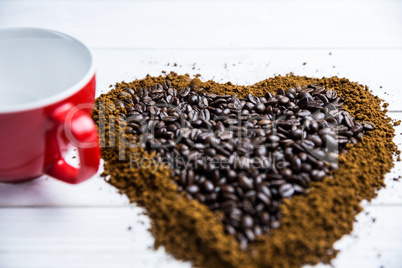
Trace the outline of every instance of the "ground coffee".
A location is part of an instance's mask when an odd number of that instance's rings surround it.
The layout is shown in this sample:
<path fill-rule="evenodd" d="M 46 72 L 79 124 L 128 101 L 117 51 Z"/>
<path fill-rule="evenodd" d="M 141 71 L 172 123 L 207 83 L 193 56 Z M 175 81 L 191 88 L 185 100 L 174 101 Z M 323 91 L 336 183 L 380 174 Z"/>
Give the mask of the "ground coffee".
<path fill-rule="evenodd" d="M 392 167 L 392 152 L 397 149 L 392 142 L 393 132 L 390 120 L 380 108 L 381 100 L 369 93 L 368 89 L 344 79 L 335 78 L 325 79 L 315 79 L 290 75 L 286 77 L 281 76 L 266 80 L 249 87 L 237 86 L 228 83 L 223 85 L 210 81 L 203 83 L 197 78 L 193 79 L 172 73 L 164 77 L 149 77 L 129 83 L 119 83 L 113 91 L 98 98 L 94 118 L 99 125 L 103 157 L 105 161 L 105 175 L 110 175 L 107 179 L 129 197 L 131 201 L 138 203 L 146 208 L 153 222 L 152 230 L 156 240 L 156 247 L 163 244 L 166 249 L 178 258 L 193 261 L 195 265 L 210 267 L 292 267 L 307 263 L 327 262 L 336 255 L 331 245 L 344 234 L 350 232 L 355 214 L 360 210 L 359 201 L 374 197 L 376 189 L 382 186 L 383 175 Z M 274 215 L 275 221 L 279 220 L 283 226 L 277 229 L 272 228 L 269 236 L 255 236 L 256 232 L 253 228 L 253 235 L 243 234 L 251 243 L 246 251 L 241 251 L 241 246 L 233 236 L 226 234 L 222 221 L 228 216 L 220 210 L 213 211 L 208 207 L 195 200 L 189 201 L 184 192 L 173 182 L 170 169 L 152 162 L 156 153 L 145 146 L 127 148 L 127 140 L 142 144 L 132 133 L 140 129 L 133 125 L 127 129 L 126 119 L 130 112 L 135 112 L 135 105 L 127 105 L 134 108 L 127 112 L 124 95 L 133 93 L 141 88 L 150 88 L 156 84 L 169 84 L 166 88 L 189 89 L 224 95 L 236 94 L 240 97 L 247 97 L 251 105 L 257 105 L 250 98 L 250 94 L 261 97 L 274 92 L 286 98 L 285 93 L 290 88 L 304 87 L 312 84 L 329 89 L 328 97 L 337 92 L 344 100 L 344 108 L 359 121 L 372 121 L 378 127 L 352 149 L 350 144 L 345 147 L 350 149 L 348 153 L 339 157 L 339 168 L 331 178 L 309 182 L 309 194 L 285 199 L 281 207 L 281 217 Z M 137 163 L 147 158 L 151 164 L 132 166 L 133 161 Z M 137 113 L 130 114 L 137 120 L 142 108 L 137 106 Z M 251 219 L 238 219 L 248 225 Z M 159 88 L 155 87 L 155 94 L 161 93 Z M 173 120 L 172 114 L 167 119 L 162 122 Z M 353 137 L 352 132 L 342 137 Z M 146 101 L 154 101 L 151 97 Z M 372 129 L 369 124 L 366 128 Z"/>

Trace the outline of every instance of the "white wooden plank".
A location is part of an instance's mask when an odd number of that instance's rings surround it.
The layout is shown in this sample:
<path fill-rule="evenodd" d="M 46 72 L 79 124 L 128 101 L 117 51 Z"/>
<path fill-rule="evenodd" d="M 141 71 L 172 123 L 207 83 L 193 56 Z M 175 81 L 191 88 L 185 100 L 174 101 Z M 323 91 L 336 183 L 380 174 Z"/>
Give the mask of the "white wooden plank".
<path fill-rule="evenodd" d="M 228 3 L 227 1 L 66 1 L 0 1 L 0 26 L 30 26 L 52 28 L 77 36 L 92 47 L 137 48 L 258 48 L 274 47 L 280 48 L 359 47 L 363 48 L 370 47 L 402 47 L 402 19 L 399 13 L 402 6 L 401 1 L 366 1 L 362 2 L 328 1 L 236 1 Z"/>
<path fill-rule="evenodd" d="M 155 252 L 151 249 L 153 245 L 153 239 L 148 231 L 149 221 L 147 217 L 141 214 L 141 209 L 129 206 L 122 208 L 60 208 L 0 209 L 0 267 L 5 268 L 81 268 L 105 268 L 114 267 L 118 268 L 147 267 L 189 267 L 189 264 L 184 264 L 174 260 L 161 249 Z"/>
<path fill-rule="evenodd" d="M 357 217 L 357 221 L 354 225 L 354 230 L 351 235 L 344 236 L 342 239 L 335 243 L 334 247 L 340 250 L 339 254 L 333 262 L 333 267 L 350 268 L 360 267 L 375 268 L 383 267 L 392 268 L 397 268 L 401 267 L 402 259 L 402 231 L 400 227 L 400 222 L 402 215 L 402 206 L 365 206 L 364 212 L 360 213 Z M 317 265 L 316 268 L 329 268 L 329 265 Z"/>
<path fill-rule="evenodd" d="M 190 267 L 191 264 L 175 261 L 161 250 L 154 252 L 150 249 L 154 241 L 147 230 L 149 222 L 140 209 L 134 207 L 116 208 L 103 208 L 0 208 L 0 268 L 40 268 L 83 267 L 87 268 L 96 267 L 113 267 L 117 268 L 134 267 Z M 334 261 L 334 267 L 358 267 L 377 268 L 383 265 L 388 268 L 393 267 L 400 268 L 402 245 L 402 230 L 399 223 L 402 215 L 402 206 L 366 206 L 365 212 L 359 214 L 353 235 L 346 236 L 334 245 L 342 251 Z M 322 265 L 317 267 L 330 267 Z M 127 230 L 131 226 L 131 231 Z"/>
<path fill-rule="evenodd" d="M 112 207 L 119 206 L 124 206 L 129 204 L 128 198 L 124 195 L 119 194 L 117 189 L 105 182 L 104 179 L 98 175 L 78 185 L 71 185 L 46 176 L 44 176 L 36 180 L 20 184 L 8 184 L 0 183 L 0 207 L 47 207 L 62 206 L 69 207 L 73 206 L 78 207 L 84 206 L 103 207 L 108 206 Z M 70 153 L 66 157 L 69 161 L 78 159 L 71 159 L 76 153 Z M 103 168 L 101 164 L 99 174 L 100 174 Z"/>

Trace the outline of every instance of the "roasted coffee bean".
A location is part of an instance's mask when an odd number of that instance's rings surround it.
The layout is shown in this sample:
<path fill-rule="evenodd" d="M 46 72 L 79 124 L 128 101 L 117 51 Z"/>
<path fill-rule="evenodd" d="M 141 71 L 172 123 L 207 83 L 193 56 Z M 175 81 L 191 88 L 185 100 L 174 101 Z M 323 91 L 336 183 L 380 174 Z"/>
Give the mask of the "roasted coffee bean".
<path fill-rule="evenodd" d="M 315 134 L 311 134 L 313 135 L 310 135 L 306 138 L 309 140 L 313 142 L 316 147 L 321 147 L 322 143 L 322 141 L 319 135 Z"/>
<path fill-rule="evenodd" d="M 194 184 L 195 185 L 188 186 L 186 189 L 187 192 L 191 194 L 195 194 L 199 192 L 199 188 L 198 186 Z"/>
<path fill-rule="evenodd" d="M 207 98 L 200 98 L 198 104 L 199 107 L 202 108 L 207 108 L 208 106 L 208 102 Z"/>
<path fill-rule="evenodd" d="M 209 148 L 205 150 L 205 154 L 211 157 L 214 157 L 216 154 L 216 150 L 212 148 Z"/>
<path fill-rule="evenodd" d="M 336 91 L 332 90 L 328 90 L 326 93 L 326 97 L 330 100 L 333 100 L 337 98 L 337 94 Z"/>
<path fill-rule="evenodd" d="M 116 100 L 115 102 L 115 106 L 118 108 L 125 108 L 125 103 L 124 105 L 123 101 L 119 100 Z"/>
<path fill-rule="evenodd" d="M 228 95 L 217 95 L 200 88 L 197 92 L 187 86 L 177 91 L 167 79 L 162 85 L 156 84 L 149 88 L 139 88 L 137 92 L 128 87 L 119 92 L 114 104 L 116 108 L 122 108 L 118 119 L 127 122 L 126 135 L 142 135 L 141 139 L 135 139 L 139 146 L 154 153 L 157 160 L 165 158 L 172 162 L 172 173 L 179 191 L 184 191 L 187 197 L 207 205 L 211 210 L 223 212 L 225 228 L 228 233 L 237 237 L 244 249 L 259 236 L 265 233 L 271 228 L 279 228 L 280 210 L 283 198 L 290 198 L 294 195 L 307 193 L 310 181 L 322 181 L 330 170 L 336 170 L 339 153 L 344 151 L 347 144 L 355 144 L 363 138 L 365 132 L 375 129 L 374 125 L 369 122 L 358 123 L 341 105 L 342 100 L 335 91 L 326 89 L 320 85 L 298 86 L 289 90 L 279 89 L 277 93 L 266 93 L 264 98 L 247 94 L 245 98 Z"/>
<path fill-rule="evenodd" d="M 270 223 L 270 214 L 267 212 L 263 212 L 261 215 L 261 216 L 260 220 L 262 224 L 267 225 Z"/>
<path fill-rule="evenodd" d="M 256 104 L 259 102 L 258 98 L 250 94 L 247 94 L 246 97 L 251 103 Z"/>
<path fill-rule="evenodd" d="M 214 186 L 212 182 L 208 180 L 206 180 L 203 184 L 203 189 L 204 187 L 205 191 L 210 192 L 214 191 Z"/>
<path fill-rule="evenodd" d="M 346 115 L 344 112 L 343 117 L 344 115 L 344 120 L 343 120 L 345 124 L 348 128 L 353 128 L 354 126 L 354 120 L 352 116 L 347 113 Z"/>
<path fill-rule="evenodd" d="M 167 130 L 170 131 L 174 132 L 179 128 L 174 124 L 170 124 L 167 126 Z"/>
<path fill-rule="evenodd" d="M 236 230 L 232 225 L 228 224 L 225 226 L 225 228 L 228 234 L 229 233 L 230 235 L 234 235 L 238 232 Z"/>
<path fill-rule="evenodd" d="M 166 116 L 162 118 L 163 121 L 168 122 L 175 122 L 178 118 L 174 116 Z"/>
<path fill-rule="evenodd" d="M 227 172 L 227 179 L 230 181 L 234 181 L 237 177 L 237 172 L 231 169 L 228 169 Z"/>
<path fill-rule="evenodd" d="M 238 180 L 239 182 L 239 184 L 245 191 L 253 189 L 253 185 L 252 180 L 245 175 L 241 175 Z"/>
<path fill-rule="evenodd" d="M 266 206 L 270 206 L 271 205 L 271 201 L 269 197 L 268 198 L 265 194 L 261 193 L 258 193 L 257 195 L 258 199 L 262 201 Z"/>
<path fill-rule="evenodd" d="M 121 91 L 119 97 L 124 100 L 127 99 L 132 99 L 132 95 L 129 93 L 125 91 Z"/>
<path fill-rule="evenodd" d="M 254 150 L 254 154 L 257 156 L 267 156 L 268 152 L 267 148 L 264 146 L 260 146 Z"/>
<path fill-rule="evenodd" d="M 361 132 L 356 135 L 356 139 L 361 140 L 363 137 L 364 136 L 362 132 Z"/>
<path fill-rule="evenodd" d="M 335 138 L 328 134 L 321 136 L 321 139 L 324 141 L 325 145 L 329 148 L 327 149 L 333 150 L 337 148 L 338 146 L 337 140 Z"/>
<path fill-rule="evenodd" d="M 229 118 L 225 120 L 222 122 L 226 125 L 234 125 L 238 123 L 238 120 L 234 118 Z"/>
<path fill-rule="evenodd" d="M 253 227 L 254 223 L 253 218 L 249 215 L 244 215 L 241 220 L 242 224 L 242 227 L 245 228 L 249 228 Z"/>
<path fill-rule="evenodd" d="M 284 96 L 284 97 L 279 98 L 279 101 L 281 104 L 285 104 L 289 103 L 290 99 L 289 98 Z"/>
<path fill-rule="evenodd" d="M 363 131 L 364 128 L 362 124 L 356 124 L 351 130 L 355 135 Z"/>
<path fill-rule="evenodd" d="M 264 104 L 262 103 L 258 103 L 255 107 L 256 112 L 261 113 L 263 113 L 264 112 L 266 108 Z"/>
<path fill-rule="evenodd" d="M 291 169 L 289 168 L 285 168 L 281 170 L 280 173 L 283 177 L 285 180 L 289 180 L 291 178 L 292 174 L 293 174 Z"/>
<path fill-rule="evenodd" d="M 258 125 L 262 126 L 266 126 L 271 124 L 271 120 L 265 119 L 263 119 L 259 121 L 258 124 Z"/>
<path fill-rule="evenodd" d="M 289 198 L 293 195 L 295 190 L 293 186 L 291 184 L 287 183 L 285 184 L 284 184 L 279 187 L 279 191 L 282 197 L 285 198 Z"/>
<path fill-rule="evenodd" d="M 375 129 L 375 125 L 374 124 L 369 122 L 365 122 L 363 126 L 364 130 L 369 131 L 371 131 Z"/>
<path fill-rule="evenodd" d="M 302 109 L 303 110 L 299 110 L 296 115 L 299 117 L 304 117 L 312 115 L 310 114 L 312 113 L 308 110 Z"/>
<path fill-rule="evenodd" d="M 246 110 L 242 110 L 244 111 L 250 110 L 248 111 L 250 111 L 254 109 L 256 105 L 254 103 L 250 102 L 246 102 L 244 106 L 243 105 L 243 109 L 248 109 Z M 264 105 L 264 109 L 265 111 L 265 107 Z"/>
<path fill-rule="evenodd" d="M 325 176 L 325 171 L 321 170 L 320 170 L 315 169 L 311 171 L 311 177 L 314 181 L 318 181 L 322 180 Z"/>
<path fill-rule="evenodd" d="M 270 189 L 264 184 L 260 184 L 258 187 L 258 192 L 260 192 L 269 198 L 273 197 L 272 196 Z"/>
<path fill-rule="evenodd" d="M 237 207 L 236 201 L 232 200 L 227 200 L 219 204 L 220 209 L 226 214 L 227 214 L 233 211 L 233 209 Z"/>
<path fill-rule="evenodd" d="M 223 109 L 222 113 L 223 115 L 227 115 L 231 114 L 231 110 L 227 108 Z"/>

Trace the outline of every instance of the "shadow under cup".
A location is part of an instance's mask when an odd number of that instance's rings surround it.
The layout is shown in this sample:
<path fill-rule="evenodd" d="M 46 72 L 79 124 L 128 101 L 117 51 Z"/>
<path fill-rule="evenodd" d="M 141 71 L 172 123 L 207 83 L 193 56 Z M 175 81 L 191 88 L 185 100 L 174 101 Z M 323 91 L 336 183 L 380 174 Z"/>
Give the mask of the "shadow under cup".
<path fill-rule="evenodd" d="M 63 34 L 48 30 L 32 28 L 0 28 L 0 182 L 18 182 L 30 180 L 46 173 L 46 169 L 57 162 L 63 160 L 62 153 L 66 150 L 68 142 L 63 126 L 52 119 L 55 110 L 64 105 L 74 106 L 86 104 L 85 114 L 90 114 L 95 95 L 95 74 L 93 58 L 91 53 L 87 47 L 75 39 Z"/>

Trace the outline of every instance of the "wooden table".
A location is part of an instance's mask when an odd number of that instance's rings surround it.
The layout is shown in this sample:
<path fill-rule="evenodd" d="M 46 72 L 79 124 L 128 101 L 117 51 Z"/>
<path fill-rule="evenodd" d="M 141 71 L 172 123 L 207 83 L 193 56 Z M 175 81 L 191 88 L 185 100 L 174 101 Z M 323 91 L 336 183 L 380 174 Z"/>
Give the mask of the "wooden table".
<path fill-rule="evenodd" d="M 97 94 L 109 91 L 109 85 L 122 80 L 128 81 L 148 75 L 160 75 L 162 70 L 201 75 L 203 80 L 212 79 L 222 82 L 229 81 L 239 84 L 251 84 L 277 74 L 292 73 L 316 77 L 337 75 L 369 85 L 373 92 L 390 103 L 389 115 L 396 119 L 402 119 L 402 2 L 398 1 L 169 1 L 77 1 L 23 0 L 8 1 L 0 0 L 0 26 L 28 26 L 50 28 L 75 36 L 91 47 L 97 59 L 98 73 Z M 0 268 L 114 267 L 192 267 L 189 263 L 178 262 L 162 250 L 152 251 L 153 239 L 148 232 L 149 220 L 136 205 L 131 204 L 112 187 L 98 176 L 75 187 L 46 177 L 20 185 L 0 185 Z M 333 263 L 335 267 L 402 267 L 402 182 L 392 180 L 401 173 L 402 162 L 396 162 L 393 171 L 386 176 L 386 186 L 371 203 L 363 203 L 364 211 L 358 215 L 353 233 L 345 237 L 334 245 L 342 251 Z M 396 127 L 396 143 L 400 144 L 402 128 Z M 75 162 L 73 150 L 68 158 Z"/>

